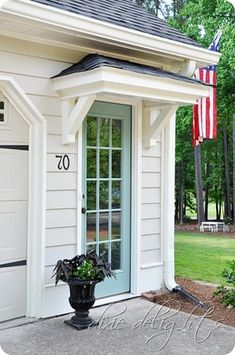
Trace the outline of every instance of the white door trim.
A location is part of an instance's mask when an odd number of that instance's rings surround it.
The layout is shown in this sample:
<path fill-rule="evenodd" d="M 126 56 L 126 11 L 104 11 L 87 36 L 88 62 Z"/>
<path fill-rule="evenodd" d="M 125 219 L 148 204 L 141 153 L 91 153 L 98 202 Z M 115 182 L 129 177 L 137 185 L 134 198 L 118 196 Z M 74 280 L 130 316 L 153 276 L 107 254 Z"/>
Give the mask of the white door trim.
<path fill-rule="evenodd" d="M 132 108 L 132 114 L 131 121 L 132 126 L 131 145 L 132 149 L 131 158 L 132 163 L 131 168 L 131 268 L 130 273 L 131 277 L 130 284 L 130 293 L 137 295 L 139 294 L 139 280 L 141 245 L 141 150 L 142 140 L 141 136 L 142 128 L 142 100 L 133 100 L 129 98 L 106 96 L 99 96 L 98 101 L 109 102 L 109 103 L 130 105 Z M 81 225 L 81 203 L 82 189 L 81 178 L 79 175 L 78 180 L 78 220 L 78 225 Z M 82 144 L 80 141 L 82 136 L 81 127 L 78 134 L 78 157 L 82 157 Z M 77 239 L 78 252 L 81 252 L 81 244 L 82 232 L 81 228 L 78 228 Z M 82 172 L 82 159 L 79 159 L 78 166 L 79 171 Z"/>
<path fill-rule="evenodd" d="M 14 79 L 8 76 L 0 75 L 0 91 L 8 100 L 29 126 L 29 183 L 28 206 L 28 230 L 27 253 L 27 278 L 26 315 L 33 317 L 41 317 L 43 308 L 44 288 L 45 242 L 45 223 L 46 189 L 46 123 L 45 119 Z"/>

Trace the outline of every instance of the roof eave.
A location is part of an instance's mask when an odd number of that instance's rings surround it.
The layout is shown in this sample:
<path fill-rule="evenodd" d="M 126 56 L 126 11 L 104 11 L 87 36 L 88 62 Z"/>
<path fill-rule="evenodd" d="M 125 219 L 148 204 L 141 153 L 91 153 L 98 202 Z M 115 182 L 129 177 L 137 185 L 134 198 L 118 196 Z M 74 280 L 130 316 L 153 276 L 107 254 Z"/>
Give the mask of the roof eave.
<path fill-rule="evenodd" d="M 26 19 L 32 20 L 56 27 L 72 36 L 79 36 L 90 39 L 96 38 L 97 41 L 114 44 L 123 47 L 129 46 L 140 51 L 150 51 L 154 53 L 189 60 L 193 60 L 197 62 L 197 66 L 203 66 L 211 64 L 217 64 L 221 54 L 206 49 L 156 36 L 148 34 L 112 24 L 76 14 L 66 11 L 51 7 L 27 0 L 6 0 L 1 3 L 0 11 Z"/>
<path fill-rule="evenodd" d="M 169 78 L 165 78 L 146 74 L 142 74 L 109 67 L 101 67 L 92 70 L 80 73 L 76 73 L 52 79 L 53 81 L 53 88 L 63 99 L 67 99 L 89 95 L 98 95 L 105 92 L 107 93 L 132 96 L 137 97 L 152 101 L 175 102 L 179 105 L 194 104 L 199 97 L 208 96 L 209 92 L 209 87 L 197 82 L 186 82 Z"/>

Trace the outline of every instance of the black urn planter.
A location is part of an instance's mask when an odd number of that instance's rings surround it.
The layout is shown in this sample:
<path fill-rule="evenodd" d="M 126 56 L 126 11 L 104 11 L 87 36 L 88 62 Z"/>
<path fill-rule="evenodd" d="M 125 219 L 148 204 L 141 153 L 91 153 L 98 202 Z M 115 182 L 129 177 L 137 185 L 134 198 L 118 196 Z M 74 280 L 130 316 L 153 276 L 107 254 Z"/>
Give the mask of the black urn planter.
<path fill-rule="evenodd" d="M 92 280 L 90 281 L 83 281 L 79 279 L 75 278 L 68 282 L 70 293 L 69 302 L 72 308 L 75 309 L 75 315 L 69 320 L 64 321 L 66 324 L 75 328 L 78 330 L 86 329 L 97 324 L 89 315 L 90 308 L 94 305 L 95 301 L 95 288 L 96 284 L 101 281 Z"/>

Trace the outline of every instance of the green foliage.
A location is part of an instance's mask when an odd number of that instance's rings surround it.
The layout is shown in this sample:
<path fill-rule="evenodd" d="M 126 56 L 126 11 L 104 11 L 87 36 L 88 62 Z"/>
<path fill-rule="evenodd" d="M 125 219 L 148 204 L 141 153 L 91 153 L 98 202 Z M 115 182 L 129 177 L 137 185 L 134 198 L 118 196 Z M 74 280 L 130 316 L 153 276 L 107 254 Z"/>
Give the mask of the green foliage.
<path fill-rule="evenodd" d="M 232 169 L 233 163 L 232 148 L 232 116 L 235 109 L 233 92 L 234 94 L 235 80 L 233 75 L 235 66 L 235 30 L 233 12 L 232 6 L 226 0 L 187 0 L 181 10 L 175 18 L 171 17 L 169 23 L 189 36 L 201 44 L 203 47 L 208 48 L 217 30 L 221 29 L 223 33 L 220 44 L 221 59 L 217 68 L 217 98 L 218 120 L 218 132 L 217 139 L 205 141 L 201 146 L 202 171 L 203 187 L 209 186 L 209 201 L 222 204 L 225 195 L 224 191 L 225 187 L 224 162 L 224 129 L 228 137 L 228 161 L 230 180 L 230 184 L 232 181 Z M 180 108 L 177 113 L 176 140 L 176 167 L 183 162 L 184 186 L 184 211 L 189 203 L 188 198 L 192 192 L 195 196 L 195 186 L 193 148 L 191 145 L 191 140 L 192 112 L 191 108 Z M 176 197 L 179 190 L 180 183 L 179 176 L 176 175 Z M 204 167 L 207 165 L 209 169 L 209 174 L 206 174 Z"/>
<path fill-rule="evenodd" d="M 222 296 L 221 301 L 221 303 L 226 305 L 230 307 L 235 307 L 235 260 L 233 260 L 227 262 L 228 267 L 223 270 L 221 274 L 224 279 L 225 279 L 227 283 L 233 285 L 230 287 L 228 287 L 223 283 L 217 287 L 217 288 L 213 295 L 216 296 Z"/>
<path fill-rule="evenodd" d="M 79 278 L 81 280 L 92 280 L 96 279 L 96 273 L 94 269 L 93 264 L 91 261 L 88 261 L 84 260 L 81 264 L 81 265 L 77 267 L 77 269 L 73 271 L 72 275 Z"/>
<path fill-rule="evenodd" d="M 101 281 L 105 279 L 105 277 L 115 277 L 115 272 L 111 270 L 111 264 L 103 259 L 97 256 L 94 251 L 91 251 L 86 254 L 78 255 L 71 259 L 59 260 L 56 265 L 54 269 L 54 273 L 52 277 L 56 276 L 55 281 L 55 285 L 60 280 L 64 282 L 69 282 L 72 278 L 77 278 L 80 280 L 89 280 L 87 281 L 94 280 Z"/>

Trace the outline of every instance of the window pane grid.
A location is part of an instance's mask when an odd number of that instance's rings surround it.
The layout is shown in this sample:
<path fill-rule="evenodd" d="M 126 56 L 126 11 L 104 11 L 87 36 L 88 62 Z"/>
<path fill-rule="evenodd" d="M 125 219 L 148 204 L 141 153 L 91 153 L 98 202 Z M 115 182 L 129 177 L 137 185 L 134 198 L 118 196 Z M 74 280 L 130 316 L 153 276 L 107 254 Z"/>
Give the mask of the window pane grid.
<path fill-rule="evenodd" d="M 122 125 L 121 120 L 115 120 L 99 117 L 94 118 L 89 118 L 90 122 L 87 123 L 87 127 L 92 124 L 92 131 L 89 135 L 86 131 L 87 143 L 90 144 L 86 146 L 87 160 L 87 171 L 86 182 L 87 192 L 86 196 L 87 210 L 87 219 L 90 219 L 89 215 L 95 215 L 96 225 L 96 236 L 95 240 L 91 240 L 92 232 L 89 238 L 87 233 L 87 238 L 86 249 L 95 248 L 98 254 L 103 254 L 106 259 L 112 262 L 113 257 L 115 260 L 115 268 L 120 269 L 121 265 L 120 254 L 122 237 L 121 230 L 121 218 L 122 210 L 121 206 L 122 164 L 122 138 L 119 131 Z M 91 140 L 92 136 L 96 144 L 95 146 Z M 92 201 L 95 199 L 96 210 Z M 88 167 L 89 164 L 93 165 L 93 169 Z"/>

